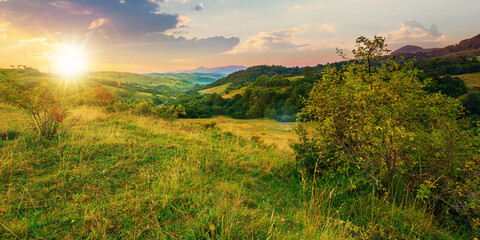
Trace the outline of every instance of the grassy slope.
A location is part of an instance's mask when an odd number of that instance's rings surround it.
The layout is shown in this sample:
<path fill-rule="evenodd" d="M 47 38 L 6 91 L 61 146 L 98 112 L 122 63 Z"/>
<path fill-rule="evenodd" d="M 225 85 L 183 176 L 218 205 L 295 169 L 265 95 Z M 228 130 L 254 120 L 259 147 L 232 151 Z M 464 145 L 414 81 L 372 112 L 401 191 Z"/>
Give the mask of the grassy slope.
<path fill-rule="evenodd" d="M 243 92 L 249 87 L 247 86 L 243 87 L 238 89 L 232 90 L 227 93 L 221 96 L 224 98 L 231 98 L 237 94 L 243 94 Z"/>
<path fill-rule="evenodd" d="M 154 76 L 181 81 L 186 82 L 193 84 L 207 84 L 215 81 L 220 78 L 225 77 L 225 74 L 215 73 L 208 74 L 206 73 L 155 73 L 153 74 L 147 74 L 147 76 Z"/>
<path fill-rule="evenodd" d="M 471 73 L 467 74 L 457 75 L 454 77 L 458 77 L 464 81 L 467 86 L 469 90 L 468 93 L 480 93 L 480 73 Z M 465 94 L 461 96 L 460 95 L 459 99 L 464 99 L 469 94 Z"/>
<path fill-rule="evenodd" d="M 303 77 L 305 76 L 296 76 L 287 78 L 289 80 L 293 82 L 294 81 L 300 80 L 305 78 Z"/>
<path fill-rule="evenodd" d="M 217 93 L 220 94 L 224 93 L 227 89 L 232 83 L 231 82 L 225 84 L 205 89 L 199 91 L 200 93 L 209 94 Z M 231 98 L 235 95 L 238 94 L 242 94 L 248 87 L 248 85 L 238 89 L 232 90 L 222 95 L 223 98 Z M 289 80 L 293 82 L 294 81 L 300 80 L 304 78 L 303 76 L 294 76 L 296 77 L 292 77 L 286 78 Z"/>
<path fill-rule="evenodd" d="M 10 107 L 0 104 L 1 131 L 12 130 L 22 132 L 16 140 L 0 141 L 0 238 L 70 238 L 116 239 L 120 238 L 201 239 L 334 239 L 391 237 L 411 239 L 416 238 L 450 238 L 447 234 L 436 226 L 432 216 L 420 212 L 413 207 L 392 204 L 372 196 L 360 196 L 343 191 L 336 182 L 316 186 L 298 176 L 292 165 L 294 158 L 290 153 L 236 135 L 272 134 L 284 131 L 288 133 L 292 126 L 275 126 L 273 122 L 249 121 L 232 121 L 222 118 L 216 118 L 218 129 L 208 129 L 206 122 L 191 120 L 171 122 L 126 114 L 109 114 L 97 108 L 82 108 L 71 111 L 71 116 L 65 123 L 68 131 L 52 141 L 33 140 L 30 133 L 23 129 L 19 120 L 23 115 Z M 249 124 L 256 125 L 250 129 L 245 128 Z"/>
<path fill-rule="evenodd" d="M 456 75 L 456 77 L 458 77 L 464 81 L 468 87 L 480 87 L 480 73 L 468 73 L 470 74 Z"/>
<path fill-rule="evenodd" d="M 83 92 L 86 88 L 90 87 L 94 88 L 101 87 L 110 92 L 116 98 L 131 101 L 142 99 L 150 99 L 154 96 L 150 92 L 158 88 L 169 96 L 158 94 L 154 95 L 164 100 L 168 100 L 171 95 L 181 94 L 180 93 L 193 87 L 193 84 L 183 81 L 177 79 L 173 79 L 155 76 L 149 76 L 132 73 L 118 72 L 92 72 L 71 82 L 53 74 L 41 73 L 33 73 L 35 74 L 24 73 L 13 75 L 22 83 L 36 83 L 52 81 L 58 83 L 61 88 L 67 86 L 70 90 L 75 89 L 79 92 Z M 130 87 L 125 88 L 121 87 L 121 83 L 126 84 L 137 84 L 134 90 Z M 163 86 L 169 87 L 169 90 L 164 90 Z"/>
<path fill-rule="evenodd" d="M 216 117 L 212 119 L 186 119 L 181 121 L 190 123 L 192 124 L 199 123 L 203 124 L 214 123 L 218 126 L 219 130 L 233 133 L 233 134 L 261 143 L 271 146 L 276 146 L 279 150 L 290 153 L 294 152 L 290 146 L 290 144 L 298 141 L 298 136 L 295 132 L 295 124 L 290 122 L 290 123 L 279 122 L 271 119 L 264 119 L 242 120 L 223 117 Z"/>
<path fill-rule="evenodd" d="M 227 90 L 228 86 L 232 83 L 229 83 L 222 85 L 198 91 L 198 92 L 206 94 L 211 94 L 216 93 L 220 94 L 224 93 Z"/>
<path fill-rule="evenodd" d="M 92 72 L 87 75 L 87 78 L 93 79 L 106 80 L 124 83 L 134 83 L 142 85 L 151 86 L 155 86 L 162 85 L 166 86 L 185 87 L 190 85 L 186 83 L 175 79 L 160 77 L 147 76 L 133 73 L 121 72 Z"/>

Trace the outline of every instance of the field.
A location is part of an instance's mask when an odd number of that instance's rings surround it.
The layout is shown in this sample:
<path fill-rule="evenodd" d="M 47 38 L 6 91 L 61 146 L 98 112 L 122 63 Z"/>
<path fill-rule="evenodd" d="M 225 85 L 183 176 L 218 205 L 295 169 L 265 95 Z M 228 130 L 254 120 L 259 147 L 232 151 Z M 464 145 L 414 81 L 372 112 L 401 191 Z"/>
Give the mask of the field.
<path fill-rule="evenodd" d="M 469 88 L 476 87 L 480 87 L 480 73 L 470 73 L 468 74 L 459 75 L 455 76 L 458 77 L 464 81 L 465 81 L 465 83 Z"/>
<path fill-rule="evenodd" d="M 250 120 L 240 120 L 223 117 L 216 117 L 212 119 L 191 119 L 179 120 L 182 122 L 208 124 L 214 123 L 221 132 L 229 132 L 257 142 L 276 147 L 280 150 L 286 152 L 293 153 L 292 148 L 289 146 L 293 143 L 298 141 L 298 137 L 295 131 L 296 124 L 291 122 L 289 123 L 278 122 L 270 119 Z"/>
<path fill-rule="evenodd" d="M 294 81 L 300 80 L 305 78 L 303 77 L 305 76 L 295 76 L 293 77 L 288 77 L 287 79 L 293 82 Z"/>
<path fill-rule="evenodd" d="M 234 95 L 238 94 L 242 94 L 248 87 L 248 85 L 239 89 L 231 90 L 227 93 L 226 92 L 227 88 L 231 85 L 231 83 L 227 83 L 222 85 L 198 91 L 201 93 L 208 94 L 218 93 L 216 94 L 222 94 L 222 97 L 226 99 L 228 98 L 232 98 Z M 288 77 L 287 79 L 290 81 L 295 81 L 305 78 L 302 76 L 296 76 L 294 77 Z"/>
<path fill-rule="evenodd" d="M 150 76 L 157 77 L 179 81 L 187 83 L 194 85 L 194 84 L 198 84 L 202 85 L 210 83 L 220 78 L 225 77 L 225 74 L 217 73 L 154 73 L 150 74 L 146 74 L 145 76 Z"/>
<path fill-rule="evenodd" d="M 414 204 L 392 203 L 373 194 L 364 195 L 344 190 L 343 183 L 333 182 L 319 184 L 305 178 L 295 169 L 295 158 L 288 146 L 296 137 L 293 131 L 294 125 L 265 120 L 234 120 L 222 117 L 213 119 L 166 121 L 154 118 L 133 116 L 127 113 L 107 113 L 102 108 L 82 107 L 71 109 L 69 118 L 65 120 L 62 133 L 53 140 L 37 139 L 22 120 L 24 115 L 15 108 L 0 104 L 0 132 L 3 136 L 0 141 L 0 235 L 2 239 L 31 239 L 35 238 L 144 239 L 373 239 L 384 238 L 413 239 L 420 238 L 449 239 L 462 238 L 450 230 L 444 230 L 435 222 L 434 217 Z"/>
<path fill-rule="evenodd" d="M 227 90 L 228 86 L 232 83 L 228 83 L 226 84 L 225 84 L 218 86 L 198 91 L 201 93 L 207 94 L 211 94 L 215 93 L 220 94 L 224 93 Z"/>
<path fill-rule="evenodd" d="M 120 83 L 135 84 L 150 86 L 160 86 L 158 85 L 181 87 L 188 85 L 184 82 L 169 78 L 158 77 L 142 75 L 133 73 L 119 72 L 92 72 L 88 74 L 87 73 L 86 78 L 91 79 L 107 81 L 112 81 Z"/>
<path fill-rule="evenodd" d="M 199 83 L 194 79 L 188 79 L 188 77 L 197 78 L 197 76 L 190 74 L 182 74 L 182 78 L 174 78 L 144 75 L 132 73 L 116 72 L 94 72 L 88 73 L 79 79 L 71 82 L 67 79 L 60 79 L 63 77 L 51 74 L 35 72 L 27 72 L 23 73 L 17 73 L 13 76 L 23 84 L 37 84 L 43 82 L 52 82 L 50 81 L 62 82 L 61 87 L 69 85 L 69 91 L 72 93 L 80 93 L 89 88 L 95 88 L 99 87 L 103 88 L 112 94 L 115 98 L 130 101 L 159 98 L 164 102 L 192 88 Z"/>
<path fill-rule="evenodd" d="M 245 86 L 247 87 L 243 87 L 239 89 L 232 90 L 227 93 L 223 94 L 222 97 L 226 99 L 227 98 L 231 98 L 237 94 L 241 94 L 249 87 Z"/>

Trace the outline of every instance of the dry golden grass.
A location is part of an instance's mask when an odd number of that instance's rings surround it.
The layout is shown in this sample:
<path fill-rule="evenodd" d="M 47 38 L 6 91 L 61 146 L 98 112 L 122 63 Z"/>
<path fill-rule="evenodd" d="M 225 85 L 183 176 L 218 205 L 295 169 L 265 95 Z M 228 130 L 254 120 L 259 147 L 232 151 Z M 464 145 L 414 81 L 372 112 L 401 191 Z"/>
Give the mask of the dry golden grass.
<path fill-rule="evenodd" d="M 459 75 L 455 76 L 458 77 L 464 81 L 465 81 L 466 85 L 471 88 L 472 87 L 476 87 L 480 86 L 480 73 L 471 73 L 467 74 Z"/>
<path fill-rule="evenodd" d="M 109 117 L 109 115 L 104 109 L 96 107 L 92 107 L 82 106 L 82 107 L 74 109 L 69 112 L 69 118 L 77 119 L 77 120 L 85 122 L 104 121 Z"/>
<path fill-rule="evenodd" d="M 222 95 L 222 96 L 224 99 L 231 98 L 237 94 L 241 94 L 249 87 L 245 86 L 247 87 L 243 87 L 239 89 L 233 90 L 231 91 L 227 94 Z"/>
<path fill-rule="evenodd" d="M 290 153 L 293 153 L 290 143 L 298 141 L 298 136 L 295 131 L 296 124 L 291 122 L 288 123 L 278 122 L 274 120 L 268 119 L 241 120 L 224 117 L 216 117 L 211 119 L 186 119 L 180 121 L 187 122 L 197 122 L 205 124 L 215 122 L 219 130 L 225 132 L 230 132 L 236 135 L 249 139 L 253 139 L 268 145 L 276 145 L 279 150 Z"/>
<path fill-rule="evenodd" d="M 304 78 L 304 76 L 296 76 L 292 77 L 288 77 L 287 79 L 293 82 L 294 81 L 296 81 Z"/>
<path fill-rule="evenodd" d="M 14 130 L 19 131 L 17 130 L 23 129 L 26 124 L 27 124 L 26 120 L 27 115 L 23 113 L 17 109 L 11 106 L 7 105 L 3 103 L 0 103 L 0 117 L 0 129 L 0 133 L 5 132 L 9 130 L 13 131 Z"/>
<path fill-rule="evenodd" d="M 217 93 L 220 94 L 224 92 L 226 92 L 225 91 L 231 83 L 226 83 L 228 84 L 225 84 L 218 86 L 212 88 L 206 89 L 199 91 L 200 93 L 209 94 Z"/>

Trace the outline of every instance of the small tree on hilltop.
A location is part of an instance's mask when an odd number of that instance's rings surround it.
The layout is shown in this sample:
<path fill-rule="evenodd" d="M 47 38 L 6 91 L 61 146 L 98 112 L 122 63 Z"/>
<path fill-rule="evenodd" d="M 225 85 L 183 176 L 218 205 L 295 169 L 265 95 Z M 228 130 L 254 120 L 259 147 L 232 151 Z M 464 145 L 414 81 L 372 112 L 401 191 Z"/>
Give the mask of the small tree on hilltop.
<path fill-rule="evenodd" d="M 369 75 L 372 71 L 372 66 L 375 60 L 380 58 L 384 54 L 386 54 L 391 51 L 386 48 L 388 46 L 385 42 L 385 38 L 376 36 L 371 40 L 368 38 L 363 36 L 359 36 L 356 41 L 356 49 L 352 50 L 352 52 L 356 60 L 364 61 L 367 67 Z"/>

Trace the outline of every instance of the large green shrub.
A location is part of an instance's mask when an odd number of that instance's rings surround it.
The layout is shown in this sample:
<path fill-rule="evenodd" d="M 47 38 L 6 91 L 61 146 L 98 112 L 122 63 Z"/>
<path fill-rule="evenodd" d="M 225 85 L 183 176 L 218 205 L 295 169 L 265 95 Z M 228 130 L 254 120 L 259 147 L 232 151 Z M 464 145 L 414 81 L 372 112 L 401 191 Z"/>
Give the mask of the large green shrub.
<path fill-rule="evenodd" d="M 479 141 L 478 134 L 471 130 L 467 121 L 462 114 L 462 105 L 459 101 L 440 94 L 431 94 L 423 90 L 425 83 L 420 82 L 417 76 L 419 72 L 409 64 L 401 66 L 395 62 L 384 60 L 379 67 L 373 68 L 370 61 L 351 62 L 340 69 L 334 68 L 325 68 L 322 80 L 316 83 L 306 102 L 306 106 L 299 115 L 300 120 L 314 122 L 315 126 L 314 132 L 300 136 L 305 148 L 300 145 L 296 148 L 303 169 L 307 169 L 313 174 L 346 174 L 354 178 L 351 182 L 355 184 L 364 184 L 366 179 L 368 184 L 386 193 L 402 193 L 408 196 L 412 195 L 430 205 L 443 216 L 452 215 L 460 215 L 474 225 L 480 214 L 478 198 L 480 193 L 479 164 Z M 317 153 L 314 157 L 307 149 L 316 149 Z M 358 175 L 358 169 L 364 174 Z"/>

